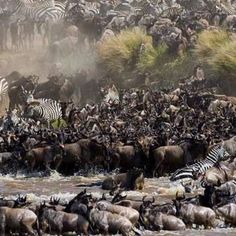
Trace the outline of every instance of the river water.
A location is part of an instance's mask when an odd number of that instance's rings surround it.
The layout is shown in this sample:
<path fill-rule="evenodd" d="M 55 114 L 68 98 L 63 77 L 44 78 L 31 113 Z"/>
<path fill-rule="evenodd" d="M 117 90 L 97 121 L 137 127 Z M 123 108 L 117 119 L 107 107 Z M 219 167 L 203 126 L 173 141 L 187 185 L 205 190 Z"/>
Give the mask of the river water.
<path fill-rule="evenodd" d="M 108 195 L 108 191 L 103 191 L 99 185 L 106 176 L 102 174 L 99 174 L 87 177 L 80 176 L 64 177 L 55 172 L 49 177 L 39 177 L 39 173 L 35 174 L 35 177 L 31 176 L 31 177 L 19 174 L 18 176 L 4 176 L 0 177 L 0 186 L 1 192 L 0 196 L 14 199 L 17 194 L 26 195 L 29 202 L 39 202 L 45 200 L 49 200 L 51 196 L 58 197 L 60 198 L 62 202 L 66 202 L 72 198 L 78 193 L 86 188 L 88 192 L 90 192 L 96 197 L 100 198 L 104 192 Z M 155 196 L 156 202 L 160 203 L 167 202 L 174 198 L 177 191 L 180 193 L 184 191 L 184 189 L 180 183 L 171 183 L 167 178 L 164 177 L 156 179 L 158 178 L 145 179 L 145 185 L 143 191 L 130 191 L 126 192 L 128 199 L 139 201 L 146 195 Z M 202 230 L 187 230 L 183 232 L 169 232 L 165 231 L 157 232 L 144 231 L 142 235 L 161 235 L 170 236 L 174 235 L 187 236 L 219 236 L 223 235 L 232 236 L 236 236 L 236 229 L 226 229 Z M 196 189 L 195 193 L 201 191 Z"/>

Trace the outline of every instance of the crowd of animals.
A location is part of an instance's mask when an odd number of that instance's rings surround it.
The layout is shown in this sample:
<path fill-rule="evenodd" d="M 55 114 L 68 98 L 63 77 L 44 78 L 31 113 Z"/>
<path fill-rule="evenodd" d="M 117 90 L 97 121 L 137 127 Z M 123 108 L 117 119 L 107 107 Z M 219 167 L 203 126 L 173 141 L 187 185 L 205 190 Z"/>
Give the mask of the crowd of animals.
<path fill-rule="evenodd" d="M 52 51 L 57 53 L 66 50 L 73 51 L 78 46 L 78 42 L 83 45 L 85 39 L 90 42 L 102 41 L 126 28 L 139 27 L 144 29 L 148 34 L 152 36 L 154 45 L 156 45 L 164 41 L 173 53 L 181 54 L 184 50 L 193 46 L 196 40 L 198 31 L 212 28 L 223 27 L 231 31 L 235 31 L 235 1 L 196 0 L 193 4 L 191 0 L 165 0 L 141 1 L 135 0 L 109 1 L 103 0 L 99 1 L 69 0 L 64 1 L 44 0 L 37 1 L 31 0 L 17 0 L 13 1 L 3 0 L 0 3 L 0 47 L 3 51 L 9 48 L 16 49 L 22 49 L 33 47 L 36 33 L 41 34 L 44 44 L 48 42 Z M 11 41 L 11 47 L 7 42 Z"/>
<path fill-rule="evenodd" d="M 215 228 L 235 225 L 235 204 L 236 184 L 234 179 L 236 146 L 235 113 L 235 98 L 211 92 L 216 88 L 208 86 L 202 68 L 198 65 L 193 76 L 179 84 L 179 88 L 162 90 L 142 89 L 117 89 L 115 85 L 96 87 L 100 92 L 100 101 L 96 103 L 87 103 L 83 106 L 67 102 L 60 102 L 52 99 L 53 91 L 59 93 L 65 82 L 56 86 L 60 78 L 56 76 L 41 85 L 36 76 L 25 77 L 15 72 L 1 80 L 1 95 L 9 97 L 10 107 L 2 119 L 0 133 L 0 166 L 2 174 L 16 174 L 22 168 L 29 172 L 42 171 L 47 175 L 56 170 L 64 175 L 83 174 L 100 169 L 110 172 L 119 169 L 120 173 L 114 174 L 95 185 L 100 185 L 102 189 L 110 191 L 110 195 L 98 199 L 84 191 L 80 193 L 68 203 L 54 199 L 49 203 L 42 202 L 39 204 L 27 202 L 26 198 L 20 197 L 16 200 L 0 199 L 1 234 L 25 231 L 30 235 L 46 233 L 60 233 L 73 231 L 78 234 L 117 233 L 129 235 L 133 232 L 140 235 L 143 230 L 184 230 L 189 227 L 200 226 Z M 173 201 L 162 204 L 155 202 L 149 195 L 141 201 L 134 201 L 127 199 L 122 190 L 144 190 L 146 177 L 170 175 L 170 181 L 186 179 L 199 180 L 205 192 L 192 198 L 186 198 L 177 194 Z M 183 183 L 186 192 L 191 192 L 193 188 Z M 52 83 L 52 91 L 44 90 L 48 83 Z M 111 195 L 116 195 L 111 200 Z M 57 126 L 53 127 L 56 121 Z"/>
<path fill-rule="evenodd" d="M 66 93 L 73 85 L 68 86 L 69 82 L 63 77 L 54 77 L 43 83 L 38 83 L 38 76 L 25 77 L 15 72 L 1 80 L 1 95 L 9 97 L 9 107 L 6 114 L 2 117 L 0 130 L 2 139 L 1 144 L 1 152 L 10 152 L 8 156 L 3 155 L 2 166 L 4 168 L 4 161 L 11 163 L 15 160 L 17 169 L 27 164 L 28 169 L 32 170 L 41 169 L 54 169 L 65 174 L 72 174 L 77 172 L 81 169 L 100 167 L 109 171 L 119 168 L 122 171 L 126 171 L 133 167 L 143 169 L 145 176 L 148 172 L 152 176 L 162 176 L 176 171 L 172 177 L 173 180 L 188 176 L 192 178 L 197 178 L 211 167 L 216 167 L 220 162 L 235 156 L 235 101 L 235 97 L 231 97 L 212 93 L 213 88 L 206 87 L 202 89 L 203 84 L 207 84 L 202 68 L 198 66 L 197 72 L 190 79 L 180 84 L 180 88 L 167 90 L 135 89 L 117 89 L 115 85 L 105 86 L 93 88 L 99 96 L 100 89 L 100 102 L 77 105 L 71 101 L 65 102 L 60 99 L 61 94 L 73 96 L 73 90 Z M 91 82 L 82 87 L 86 91 Z M 9 170 L 8 164 L 4 169 Z M 94 92 L 90 91 L 87 96 Z M 186 168 L 177 170 L 186 166 Z"/>
<path fill-rule="evenodd" d="M 234 180 L 225 183 L 218 187 L 207 185 L 203 193 L 196 196 L 187 198 L 183 195 L 176 194 L 176 197 L 163 204 L 156 202 L 154 197 L 152 198 L 145 196 L 142 200 L 136 201 L 127 199 L 127 195 L 121 191 L 104 194 L 99 198 L 95 197 L 85 189 L 69 201 L 60 201 L 60 198 L 51 197 L 49 202 L 45 202 L 37 203 L 28 201 L 26 197 L 20 196 L 14 200 L 0 199 L 0 214 L 1 220 L 0 229 L 1 235 L 10 235 L 7 233 L 26 233 L 29 235 L 43 235 L 46 233 L 60 235 L 64 233 L 73 232 L 77 235 L 114 234 L 119 233 L 124 236 L 133 235 L 142 235 L 143 230 L 147 230 L 158 231 L 162 230 L 177 231 L 183 231 L 189 228 L 196 227 L 213 228 L 234 227 L 236 223 L 235 219 L 236 205 L 235 200 L 236 192 L 236 184 Z"/>
<path fill-rule="evenodd" d="M 56 73 L 49 76 L 47 82 L 39 83 L 39 77 L 34 75 L 26 77 L 16 71 L 0 79 L 0 102 L 5 104 L 6 111 L 1 118 L 0 129 L 0 174 L 16 174 L 21 170 L 28 172 L 40 171 L 48 175 L 54 170 L 63 175 L 85 174 L 100 169 L 108 173 L 120 171 L 95 184 L 110 192 L 110 196 L 105 194 L 99 199 L 84 190 L 68 202 L 52 199 L 48 202 L 34 203 L 20 196 L 15 200 L 0 199 L 0 234 L 25 233 L 32 235 L 41 235 L 47 233 L 60 235 L 65 232 L 74 232 L 87 235 L 121 233 L 122 235 L 141 234 L 143 229 L 156 231 L 163 230 L 183 230 L 187 228 L 203 226 L 212 228 L 236 226 L 236 186 L 235 177 L 236 162 L 234 158 L 236 153 L 236 98 L 219 94 L 216 82 L 212 83 L 205 77 L 202 67 L 197 65 L 192 76 L 180 83 L 178 88 L 154 89 L 145 87 L 138 89 L 121 89 L 106 81 L 89 78 L 89 72 L 81 70 L 75 75 L 60 75 Z M 62 51 L 85 41 L 92 45 L 127 28 L 138 26 L 144 29 L 153 39 L 154 47 L 164 41 L 171 52 L 180 55 L 185 50 L 194 46 L 198 31 L 220 27 L 224 27 L 231 31 L 235 31 L 235 1 L 188 0 L 132 1 L 90 1 L 16 0 L 12 1 L 2 0 L 0 4 L 0 49 L 5 50 L 9 48 L 8 38 L 10 34 L 12 48 L 17 50 L 33 47 L 36 32 L 41 33 L 44 43 L 49 42 L 49 51 L 57 52 L 57 56 L 65 55 Z M 140 201 L 129 200 L 122 190 L 143 190 L 145 186 L 145 178 L 167 176 L 173 181 L 191 180 L 192 186 L 198 179 L 204 192 L 188 199 L 178 193 L 171 201 L 161 204 L 148 196 Z M 194 189 L 182 183 L 187 193 Z"/>

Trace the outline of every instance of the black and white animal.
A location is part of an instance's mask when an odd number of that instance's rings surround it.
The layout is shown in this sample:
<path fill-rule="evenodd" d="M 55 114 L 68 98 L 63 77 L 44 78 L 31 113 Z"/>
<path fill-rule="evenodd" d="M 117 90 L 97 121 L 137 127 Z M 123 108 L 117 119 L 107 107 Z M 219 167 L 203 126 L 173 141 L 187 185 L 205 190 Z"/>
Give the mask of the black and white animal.
<path fill-rule="evenodd" d="M 207 156 L 204 160 L 198 162 L 192 165 L 179 169 L 176 171 L 174 173 L 169 180 L 174 181 L 181 179 L 186 178 L 196 179 L 195 178 L 199 177 L 199 175 L 203 174 L 210 168 L 214 166 L 218 166 L 220 161 L 226 160 L 230 155 L 224 148 L 222 145 L 217 145 L 210 150 Z"/>
<path fill-rule="evenodd" d="M 60 103 L 56 101 L 48 99 L 42 99 L 40 104 L 40 102 L 39 101 L 37 105 L 32 105 L 32 102 L 26 109 L 25 115 L 36 120 L 40 120 L 44 122 L 47 122 L 49 128 L 51 120 L 52 121 L 62 119 L 62 109 Z"/>
<path fill-rule="evenodd" d="M 0 76 L 0 103 L 2 101 L 7 94 L 8 88 L 8 83 L 5 78 L 1 78 Z"/>

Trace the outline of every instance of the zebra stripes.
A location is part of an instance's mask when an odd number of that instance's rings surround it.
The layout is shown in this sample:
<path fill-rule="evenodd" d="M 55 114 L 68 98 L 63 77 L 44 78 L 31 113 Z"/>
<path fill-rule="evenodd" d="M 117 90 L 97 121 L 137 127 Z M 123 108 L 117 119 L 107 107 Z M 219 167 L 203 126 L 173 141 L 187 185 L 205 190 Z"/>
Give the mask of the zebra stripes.
<path fill-rule="evenodd" d="M 0 97 L 1 97 L 7 94 L 8 88 L 8 83 L 5 78 L 1 78 L 0 76 Z"/>
<path fill-rule="evenodd" d="M 178 170 L 171 176 L 170 180 L 173 181 L 174 181 L 185 178 L 191 178 L 193 179 L 201 174 L 205 173 L 205 171 L 214 166 L 220 165 L 219 164 L 219 162 L 228 158 L 230 155 L 224 148 L 222 145 L 218 145 L 213 148 L 210 151 L 205 159 L 194 164 L 183 168 Z"/>
<path fill-rule="evenodd" d="M 48 123 L 48 127 L 50 126 L 50 122 L 56 120 L 62 119 L 62 109 L 60 103 L 56 101 L 48 99 L 41 99 L 42 102 L 37 105 L 30 105 L 28 109 L 28 115 L 33 118 L 36 119 L 40 119 L 45 121 Z"/>
<path fill-rule="evenodd" d="M 65 14 L 65 8 L 66 8 L 65 4 L 58 2 L 53 1 L 55 0 L 49 0 L 37 2 L 33 2 L 30 0 L 25 1 L 19 0 L 15 0 L 16 2 L 16 6 L 14 12 L 14 14 L 18 15 L 22 15 L 36 22 L 43 22 L 46 20 L 56 21 L 61 19 L 64 18 Z"/>

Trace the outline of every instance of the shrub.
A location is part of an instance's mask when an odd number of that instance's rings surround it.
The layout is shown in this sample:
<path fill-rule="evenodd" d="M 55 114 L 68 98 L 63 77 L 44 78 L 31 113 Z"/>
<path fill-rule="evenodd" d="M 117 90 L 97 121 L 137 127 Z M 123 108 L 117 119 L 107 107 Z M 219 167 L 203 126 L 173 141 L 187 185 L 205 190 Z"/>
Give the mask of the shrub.
<path fill-rule="evenodd" d="M 152 38 L 146 35 L 140 28 L 135 28 L 131 30 L 124 30 L 119 34 L 113 37 L 109 38 L 99 45 L 97 51 L 98 53 L 99 63 L 101 63 L 107 72 L 110 72 L 116 74 L 125 72 L 125 71 L 134 69 L 135 65 L 136 65 L 139 58 L 139 54 L 142 43 L 147 47 L 151 47 L 152 43 Z"/>
<path fill-rule="evenodd" d="M 201 32 L 198 36 L 198 38 L 196 46 L 195 51 L 197 55 L 201 61 L 206 61 L 211 60 L 211 58 L 220 47 L 221 47 L 231 41 L 230 34 L 225 31 L 221 30 L 208 30 Z"/>
<path fill-rule="evenodd" d="M 165 64 L 164 63 L 166 59 L 165 58 L 167 55 L 167 46 L 164 44 L 162 44 L 155 48 L 151 45 L 147 45 L 144 52 L 140 55 L 140 59 L 138 63 L 137 62 L 137 67 L 140 71 L 144 72 L 145 71 L 152 71 L 161 67 L 161 64 Z"/>
<path fill-rule="evenodd" d="M 215 71 L 221 74 L 226 77 L 232 78 L 233 76 L 235 79 L 236 71 L 236 41 L 231 41 L 226 44 L 222 45 L 216 52 L 208 61 L 208 62 L 212 67 Z"/>

